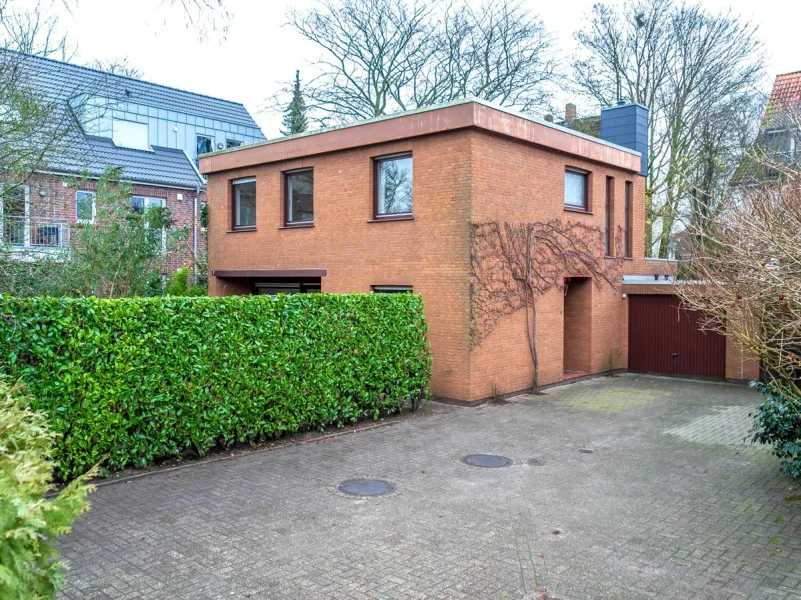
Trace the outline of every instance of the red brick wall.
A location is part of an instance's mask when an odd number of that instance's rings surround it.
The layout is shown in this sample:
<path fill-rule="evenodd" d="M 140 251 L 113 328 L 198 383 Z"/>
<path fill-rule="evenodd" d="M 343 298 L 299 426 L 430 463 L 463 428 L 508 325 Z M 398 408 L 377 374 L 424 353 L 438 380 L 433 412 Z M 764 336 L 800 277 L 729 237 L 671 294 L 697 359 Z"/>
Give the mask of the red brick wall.
<path fill-rule="evenodd" d="M 153 197 L 164 198 L 172 213 L 173 223 L 176 228 L 187 228 L 186 239 L 176 248 L 168 253 L 165 274 L 170 274 L 180 267 L 188 267 L 191 272 L 193 253 L 193 237 L 194 233 L 193 222 L 195 190 L 188 190 L 133 184 L 131 194 Z M 32 218 L 48 218 L 64 221 L 71 226 L 76 222 L 76 188 L 66 187 L 64 177 L 58 175 L 34 174 L 28 182 L 30 193 L 30 214 Z M 198 252 L 200 256 L 206 249 L 206 232 L 198 228 Z M 95 181 L 88 181 L 81 189 L 94 191 Z M 206 194 L 204 190 L 198 197 L 198 211 L 201 202 L 206 202 Z M 43 197 L 40 192 L 46 193 Z"/>
<path fill-rule="evenodd" d="M 469 340 L 470 310 L 470 221 L 494 219 L 516 221 L 568 218 L 603 225 L 605 175 L 635 181 L 635 227 L 641 227 L 643 194 L 642 177 L 483 132 L 468 129 L 211 174 L 209 178 L 210 269 L 326 268 L 329 275 L 322 280 L 322 292 L 368 292 L 374 284 L 412 285 L 423 296 L 434 358 L 432 388 L 434 395 L 473 401 L 491 395 L 495 386 L 505 394 L 531 385 L 532 366 L 527 347 L 522 311 L 503 318 L 491 335 L 471 352 Z M 372 223 L 372 157 L 410 151 L 414 157 L 414 221 Z M 610 348 L 623 348 L 617 366 L 625 366 L 626 309 L 618 290 L 592 290 L 593 309 L 584 329 L 586 360 L 594 372 L 602 371 Z M 542 383 L 561 381 L 563 374 L 563 295 L 555 290 L 538 301 Z M 283 229 L 283 171 L 305 167 L 314 167 L 315 227 L 298 229 Z M 253 176 L 257 177 L 257 231 L 231 232 L 230 183 L 233 179 Z M 564 169 L 567 165 L 591 170 L 593 215 L 564 212 Z M 210 277 L 210 295 L 248 293 L 249 285 Z M 615 218 L 622 222 L 623 201 L 616 202 Z M 643 250 L 635 235 L 634 252 Z"/>
<path fill-rule="evenodd" d="M 322 279 L 322 292 L 369 292 L 372 285 L 410 285 L 423 297 L 430 328 L 429 339 L 433 354 L 433 394 L 459 398 L 469 398 L 469 230 L 471 135 L 469 129 L 452 132 L 213 174 L 209 175 L 209 269 L 327 268 L 329 274 Z M 414 221 L 368 222 L 372 219 L 373 157 L 407 151 L 413 152 Z M 314 228 L 283 228 L 283 171 L 304 167 L 314 167 Z M 257 204 L 256 231 L 231 232 L 230 180 L 255 175 Z M 250 288 L 210 276 L 210 295 L 241 293 Z"/>
<path fill-rule="evenodd" d="M 633 182 L 632 239 L 633 259 L 625 261 L 624 272 L 633 273 L 644 267 L 644 179 L 636 174 L 597 163 L 586 161 L 504 137 L 475 132 L 473 143 L 473 220 L 531 222 L 553 219 L 580 222 L 603 229 L 605 221 L 606 176 L 614 177 L 613 222 L 622 226 L 625 212 L 624 181 Z M 567 327 L 570 347 L 581 347 L 584 353 L 575 366 L 588 366 L 589 373 L 604 372 L 611 357 L 615 368 L 625 368 L 627 364 L 627 305 L 620 290 L 605 284 L 598 288 L 592 285 L 583 304 L 585 311 L 583 327 L 576 323 Z M 524 314 L 520 311 L 502 319 L 494 331 L 472 352 L 470 365 L 471 399 L 485 398 L 491 394 L 493 385 L 500 385 L 504 394 L 519 391 L 531 386 L 533 368 L 526 344 Z M 538 299 L 538 345 L 540 360 L 540 383 L 544 385 L 562 381 L 564 371 L 563 354 L 565 346 L 564 295 L 556 289 Z M 589 171 L 589 214 L 564 210 L 564 171 L 567 166 Z M 615 226 L 613 248 L 617 248 L 618 231 Z"/>
<path fill-rule="evenodd" d="M 577 278 L 570 282 L 563 296 L 563 321 L 564 325 L 563 356 L 563 371 L 575 371 L 588 373 L 592 371 L 593 312 L 592 299 L 592 284 L 589 279 Z"/>

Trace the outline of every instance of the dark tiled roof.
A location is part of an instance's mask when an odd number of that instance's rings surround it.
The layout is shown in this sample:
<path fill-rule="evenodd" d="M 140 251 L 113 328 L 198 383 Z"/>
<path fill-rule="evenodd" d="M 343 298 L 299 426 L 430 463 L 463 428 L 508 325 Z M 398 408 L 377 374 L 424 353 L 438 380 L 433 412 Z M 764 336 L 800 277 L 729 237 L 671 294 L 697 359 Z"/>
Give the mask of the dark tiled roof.
<path fill-rule="evenodd" d="M 79 94 L 96 95 L 150 106 L 255 128 L 259 128 L 245 107 L 240 103 L 224 100 L 119 75 L 115 75 L 91 68 L 45 58 L 2 51 L 21 65 L 33 86 L 48 96 L 67 99 Z"/>
<path fill-rule="evenodd" d="M 137 183 L 163 185 L 193 189 L 206 186 L 190 160 L 182 150 L 155 146 L 149 151 L 117 147 L 110 138 L 91 136 L 82 136 L 82 140 L 76 140 L 75 152 L 61 153 L 51 163 L 49 168 L 55 172 L 79 175 L 86 172 L 91 176 L 98 176 L 110 165 L 122 167 L 122 178 Z"/>

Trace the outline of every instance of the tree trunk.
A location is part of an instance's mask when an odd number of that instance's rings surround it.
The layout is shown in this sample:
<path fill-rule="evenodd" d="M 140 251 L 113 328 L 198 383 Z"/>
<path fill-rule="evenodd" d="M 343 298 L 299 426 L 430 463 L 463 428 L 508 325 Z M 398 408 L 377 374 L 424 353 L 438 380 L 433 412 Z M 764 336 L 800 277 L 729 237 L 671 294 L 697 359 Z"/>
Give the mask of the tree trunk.
<path fill-rule="evenodd" d="M 526 299 L 524 308 L 526 317 L 526 327 L 527 339 L 534 369 L 531 393 L 536 396 L 539 392 L 539 366 L 536 337 L 537 330 L 536 317 L 536 307 L 535 300 L 532 290 L 526 289 Z M 529 308 L 532 312 L 529 316 Z"/>

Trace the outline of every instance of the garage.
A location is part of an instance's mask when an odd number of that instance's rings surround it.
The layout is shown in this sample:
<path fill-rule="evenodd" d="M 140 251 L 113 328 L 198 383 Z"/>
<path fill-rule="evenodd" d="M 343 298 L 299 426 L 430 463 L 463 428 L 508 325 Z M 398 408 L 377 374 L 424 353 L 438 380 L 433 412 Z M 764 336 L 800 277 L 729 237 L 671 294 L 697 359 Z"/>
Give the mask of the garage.
<path fill-rule="evenodd" d="M 726 378 L 726 338 L 721 333 L 701 330 L 701 315 L 696 311 L 682 309 L 678 297 L 671 295 L 629 295 L 629 359 L 628 368 L 630 372 L 690 376 L 695 377 Z"/>

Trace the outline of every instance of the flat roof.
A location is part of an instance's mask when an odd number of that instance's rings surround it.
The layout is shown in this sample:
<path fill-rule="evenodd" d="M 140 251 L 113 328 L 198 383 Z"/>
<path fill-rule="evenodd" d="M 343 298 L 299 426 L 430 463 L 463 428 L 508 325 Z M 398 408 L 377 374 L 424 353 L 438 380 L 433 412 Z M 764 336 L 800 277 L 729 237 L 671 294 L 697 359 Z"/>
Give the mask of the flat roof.
<path fill-rule="evenodd" d="M 640 171 L 640 153 L 631 149 L 475 98 L 468 98 L 442 104 L 355 122 L 344 126 L 328 128 L 255 143 L 200 156 L 200 171 L 205 174 L 298 158 L 467 128 L 476 128 L 524 141 L 589 160 L 607 164 L 634 172 Z"/>

